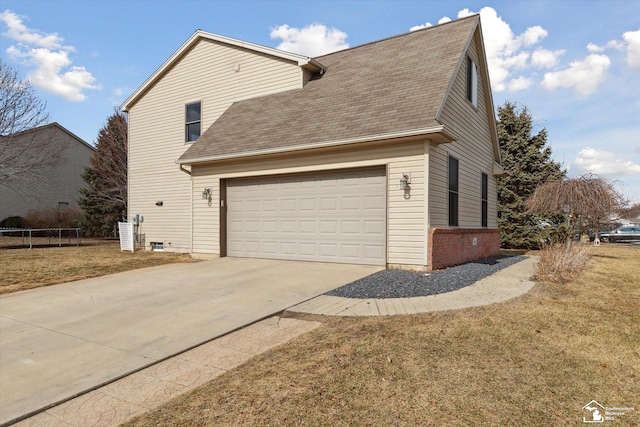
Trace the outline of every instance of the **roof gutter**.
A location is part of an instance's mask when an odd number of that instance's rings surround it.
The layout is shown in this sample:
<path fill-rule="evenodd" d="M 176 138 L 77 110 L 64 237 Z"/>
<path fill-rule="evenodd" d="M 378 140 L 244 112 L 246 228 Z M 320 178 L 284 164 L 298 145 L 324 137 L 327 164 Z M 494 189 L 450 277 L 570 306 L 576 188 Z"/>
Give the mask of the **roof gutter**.
<path fill-rule="evenodd" d="M 392 132 L 370 136 L 366 136 L 329 141 L 286 147 L 275 148 L 263 150 L 258 150 L 240 153 L 223 154 L 221 155 L 179 159 L 175 162 L 180 165 L 186 165 L 231 159 L 248 157 L 272 154 L 338 146 L 369 142 L 381 141 L 391 139 L 414 137 L 438 134 L 440 137 L 432 141 L 436 143 L 447 143 L 456 140 L 452 135 L 446 132 L 444 125 L 431 127 L 406 131 Z"/>

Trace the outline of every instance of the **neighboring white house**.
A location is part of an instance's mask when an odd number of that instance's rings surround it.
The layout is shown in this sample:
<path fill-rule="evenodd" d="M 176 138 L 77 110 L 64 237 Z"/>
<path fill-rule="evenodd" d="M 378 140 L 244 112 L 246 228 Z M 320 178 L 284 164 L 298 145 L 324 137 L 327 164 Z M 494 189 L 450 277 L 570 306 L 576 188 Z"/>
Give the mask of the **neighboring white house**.
<path fill-rule="evenodd" d="M 127 99 L 121 108 L 129 114 L 129 213 L 145 216 L 140 232 L 145 233 L 148 248 L 188 252 L 196 256 L 233 256 L 385 265 L 405 268 L 434 269 L 498 254 L 496 176 L 503 174 L 479 16 L 473 16 L 314 58 L 310 58 L 197 30 L 144 84 Z"/>
<path fill-rule="evenodd" d="M 43 151 L 45 156 L 55 152 L 56 156 L 61 156 L 58 163 L 53 169 L 46 166 L 44 170 L 40 168 L 22 173 L 12 182 L 11 186 L 0 185 L 0 220 L 12 216 L 25 216 L 28 211 L 49 208 L 65 209 L 78 207 L 77 200 L 80 196 L 79 190 L 86 185 L 82 177 L 85 167 L 90 167 L 90 158 L 95 151 L 93 147 L 56 122 L 13 135 L 0 137 L 0 149 L 19 151 L 19 157 L 27 156 L 35 158 L 43 154 L 39 152 L 34 153 L 30 151 Z M 49 148 L 45 150 L 41 149 L 45 144 Z M 20 147 L 28 147 L 27 152 Z M 12 165 L 2 165 L 4 169 Z M 51 145 L 55 147 L 52 151 Z"/>

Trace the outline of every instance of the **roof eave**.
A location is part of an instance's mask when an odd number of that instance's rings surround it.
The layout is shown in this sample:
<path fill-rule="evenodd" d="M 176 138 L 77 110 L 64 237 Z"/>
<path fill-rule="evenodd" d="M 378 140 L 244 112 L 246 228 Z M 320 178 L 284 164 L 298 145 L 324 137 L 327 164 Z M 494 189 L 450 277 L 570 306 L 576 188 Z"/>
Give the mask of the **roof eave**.
<path fill-rule="evenodd" d="M 502 165 L 496 162 L 494 162 L 493 167 L 493 176 L 497 177 L 501 177 L 512 176 L 513 174 L 509 171 L 505 169 L 504 169 Z"/>
<path fill-rule="evenodd" d="M 453 142 L 456 139 L 441 125 L 432 127 L 405 131 L 391 132 L 383 134 L 373 135 L 330 141 L 326 141 L 308 144 L 299 145 L 288 147 L 283 147 L 237 153 L 224 154 L 220 155 L 179 159 L 175 162 L 180 165 L 189 165 L 207 163 L 216 161 L 283 153 L 320 148 L 325 148 L 341 146 L 360 143 L 382 141 L 403 138 L 407 138 L 424 136 L 431 142 L 437 144 Z"/>

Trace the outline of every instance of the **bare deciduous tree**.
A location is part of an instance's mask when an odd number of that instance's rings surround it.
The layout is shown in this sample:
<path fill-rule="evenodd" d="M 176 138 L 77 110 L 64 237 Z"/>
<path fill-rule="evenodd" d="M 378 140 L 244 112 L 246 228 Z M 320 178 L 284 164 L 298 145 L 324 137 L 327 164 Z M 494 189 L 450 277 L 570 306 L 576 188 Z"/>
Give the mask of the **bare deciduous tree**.
<path fill-rule="evenodd" d="M 612 215 L 616 214 L 625 203 L 623 196 L 616 190 L 613 184 L 598 176 L 591 174 L 587 174 L 578 178 L 566 179 L 544 183 L 538 187 L 527 201 L 527 208 L 533 213 L 550 212 L 565 213 L 569 218 L 568 223 L 570 231 L 576 231 L 586 227 L 598 230 L 600 225 L 609 221 Z M 572 239 L 567 239 L 569 245 Z"/>
<path fill-rule="evenodd" d="M 54 137 L 55 133 L 52 129 L 40 127 L 48 122 L 49 117 L 46 111 L 46 104 L 38 99 L 29 83 L 20 79 L 15 69 L 0 61 L 0 186 L 8 187 L 19 193 L 38 197 L 37 191 L 41 191 L 44 186 L 51 182 L 51 171 L 62 162 L 62 154 L 66 146 L 63 139 Z"/>

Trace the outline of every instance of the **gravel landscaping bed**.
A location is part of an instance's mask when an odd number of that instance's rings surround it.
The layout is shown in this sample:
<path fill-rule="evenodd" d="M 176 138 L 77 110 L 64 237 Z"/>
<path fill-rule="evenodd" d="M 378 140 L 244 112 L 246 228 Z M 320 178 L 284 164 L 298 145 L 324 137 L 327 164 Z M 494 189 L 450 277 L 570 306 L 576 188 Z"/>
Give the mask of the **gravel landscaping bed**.
<path fill-rule="evenodd" d="M 326 293 L 328 295 L 341 297 L 362 299 L 377 298 L 404 298 L 439 294 L 454 291 L 472 284 L 502 269 L 525 259 L 523 255 L 502 255 L 432 272 L 415 272 L 404 270 L 385 270 L 355 281 Z"/>

